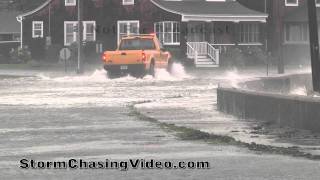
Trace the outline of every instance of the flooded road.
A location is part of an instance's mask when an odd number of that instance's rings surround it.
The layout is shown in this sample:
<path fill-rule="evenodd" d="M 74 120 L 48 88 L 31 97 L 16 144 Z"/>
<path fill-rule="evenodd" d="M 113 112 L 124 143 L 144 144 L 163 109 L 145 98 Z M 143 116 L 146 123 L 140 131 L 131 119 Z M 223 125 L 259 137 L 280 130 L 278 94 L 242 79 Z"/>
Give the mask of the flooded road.
<path fill-rule="evenodd" d="M 188 141 L 179 139 L 173 131 L 167 130 L 155 123 L 142 120 L 131 113 L 133 107 L 147 115 L 171 122 L 176 121 L 194 126 L 206 126 L 206 121 L 217 120 L 216 127 L 212 129 L 213 133 L 218 133 L 237 127 L 246 126 L 246 123 L 240 123 L 235 119 L 217 112 L 216 107 L 216 89 L 221 82 L 254 77 L 250 73 L 243 77 L 233 73 L 221 71 L 185 72 L 183 66 L 175 63 L 173 75 L 169 75 L 166 71 L 158 70 L 155 77 L 148 76 L 143 79 L 137 79 L 129 76 L 117 79 L 109 79 L 102 69 L 83 76 L 55 76 L 48 74 L 39 74 L 34 77 L 0 78 L 0 169 L 1 179 L 317 179 L 320 174 L 320 165 L 318 161 L 314 161 L 286 156 L 256 153 L 243 148 L 225 144 L 210 144 L 199 141 Z M 98 160 L 111 159 L 116 160 L 139 159 L 151 159 L 177 161 L 209 161 L 211 168 L 207 170 L 130 170 L 126 171 L 112 170 L 57 170 L 21 169 L 19 161 L 24 158 L 47 161 L 56 161 L 74 158 L 89 160 Z"/>

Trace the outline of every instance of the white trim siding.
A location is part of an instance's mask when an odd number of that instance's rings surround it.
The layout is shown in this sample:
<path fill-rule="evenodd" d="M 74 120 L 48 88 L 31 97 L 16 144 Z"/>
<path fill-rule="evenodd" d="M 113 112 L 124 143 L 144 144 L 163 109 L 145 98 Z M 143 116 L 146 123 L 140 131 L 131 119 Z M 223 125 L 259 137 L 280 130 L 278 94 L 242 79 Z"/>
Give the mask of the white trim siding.
<path fill-rule="evenodd" d="M 265 16 L 231 16 L 233 15 L 227 16 L 217 16 L 199 15 L 184 15 L 183 13 L 182 18 L 182 22 L 196 21 L 209 22 L 236 22 L 234 23 L 243 22 L 261 22 L 265 23 L 266 21 L 267 15 Z"/>
<path fill-rule="evenodd" d="M 84 30 L 83 31 L 83 40 L 86 41 L 96 41 L 96 32 L 95 28 L 96 26 L 96 22 L 94 21 L 83 21 Z M 92 27 L 89 27 L 90 26 Z"/>
<path fill-rule="evenodd" d="M 72 43 L 77 41 L 77 37 L 78 21 L 65 21 L 64 24 L 64 45 L 66 46 L 70 46 Z M 82 35 L 83 41 L 96 41 L 96 31 L 95 26 L 96 28 L 96 22 L 94 21 L 83 21 L 83 37 Z M 87 27 L 90 25 L 93 26 L 90 28 L 92 29 L 87 29 L 91 27 Z M 88 30 L 92 31 L 90 32 L 88 32 Z"/>
<path fill-rule="evenodd" d="M 65 6 L 76 6 L 77 3 L 76 0 L 65 0 Z"/>
<path fill-rule="evenodd" d="M 257 23 L 240 23 L 238 26 L 238 31 L 237 29 L 238 35 L 238 42 L 241 44 L 253 44 L 260 43 L 260 31 L 259 24 Z"/>
<path fill-rule="evenodd" d="M 17 21 L 20 23 L 20 47 L 23 48 L 23 20 L 21 16 L 16 17 Z"/>
<path fill-rule="evenodd" d="M 43 21 L 32 21 L 32 38 L 43 38 Z"/>
<path fill-rule="evenodd" d="M 77 32 L 75 31 L 78 23 L 77 21 L 65 21 L 64 24 L 64 45 L 66 46 L 70 46 L 72 43 L 77 41 Z M 72 30 L 71 28 L 72 25 Z"/>
<path fill-rule="evenodd" d="M 125 5 L 134 5 L 134 0 L 122 0 L 122 4 Z"/>
<path fill-rule="evenodd" d="M 308 44 L 309 42 L 309 28 L 307 23 L 288 23 L 284 25 L 284 44 Z"/>
<path fill-rule="evenodd" d="M 285 6 L 298 6 L 299 4 L 299 0 L 285 0 Z"/>
<path fill-rule="evenodd" d="M 154 31 L 156 34 L 158 38 L 163 45 L 180 45 L 180 26 L 179 22 L 175 21 L 160 21 L 162 22 L 158 22 L 154 23 Z"/>
<path fill-rule="evenodd" d="M 121 37 L 121 35 L 132 35 L 139 34 L 140 30 L 140 24 L 139 20 L 124 20 L 126 21 L 120 20 L 122 21 L 117 21 L 117 41 L 119 44 Z M 121 28 L 123 24 L 126 29 L 125 31 L 125 29 L 121 29 Z M 136 29 L 132 28 L 132 25 L 135 25 L 136 27 Z M 123 30 L 124 32 L 121 31 Z"/>
<path fill-rule="evenodd" d="M 52 0 L 48 0 L 45 2 L 37 8 L 31 11 L 25 13 L 18 16 L 18 18 L 20 18 L 31 15 L 39 11 L 48 5 Z"/>
<path fill-rule="evenodd" d="M 246 22 L 250 21 L 255 22 L 261 22 L 265 23 L 268 16 L 267 14 L 257 15 L 219 15 L 211 14 L 213 15 L 203 14 L 186 14 L 173 10 L 164 7 L 153 0 L 150 0 L 151 2 L 159 8 L 171 13 L 181 15 L 182 17 L 182 22 L 196 21 L 211 22 L 219 21 L 228 22 L 240 22 L 244 21 Z M 176 1 L 180 1 L 182 0 L 178 0 Z"/>

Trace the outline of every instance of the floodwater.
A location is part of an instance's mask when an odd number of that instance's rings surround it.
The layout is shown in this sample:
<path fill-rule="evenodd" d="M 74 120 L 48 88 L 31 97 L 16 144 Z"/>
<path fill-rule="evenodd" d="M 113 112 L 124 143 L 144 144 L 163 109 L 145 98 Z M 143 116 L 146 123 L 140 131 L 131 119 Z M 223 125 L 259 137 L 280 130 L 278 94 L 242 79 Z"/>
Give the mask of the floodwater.
<path fill-rule="evenodd" d="M 170 74 L 163 70 L 157 70 L 155 77 L 147 76 L 141 80 L 129 76 L 116 79 L 109 79 L 104 70 L 100 69 L 82 76 L 70 76 L 42 74 L 32 77 L 0 78 L 0 174 L 3 179 L 103 179 L 311 179 L 319 177 L 319 162 L 285 156 L 265 154 L 259 154 L 246 149 L 225 144 L 214 145 L 196 141 L 184 141 L 175 136 L 175 133 L 162 128 L 155 123 L 144 121 L 131 114 L 131 105 L 147 115 L 158 118 L 162 121 L 178 122 L 179 125 L 188 124 L 188 126 L 209 131 L 213 133 L 225 133 L 230 131 L 250 128 L 251 124 L 220 113 L 216 109 L 216 90 L 220 83 L 229 82 L 236 87 L 238 81 L 256 76 L 256 72 L 241 75 L 235 71 L 186 71 L 182 65 L 174 64 L 174 73 Z M 21 169 L 19 161 L 23 158 L 47 161 L 67 160 L 71 158 L 80 158 L 88 160 L 100 160 L 109 159 L 120 160 L 145 158 L 150 159 L 180 161 L 209 161 L 212 169 L 206 170 L 131 170 L 124 172 L 117 170 L 57 170 Z"/>

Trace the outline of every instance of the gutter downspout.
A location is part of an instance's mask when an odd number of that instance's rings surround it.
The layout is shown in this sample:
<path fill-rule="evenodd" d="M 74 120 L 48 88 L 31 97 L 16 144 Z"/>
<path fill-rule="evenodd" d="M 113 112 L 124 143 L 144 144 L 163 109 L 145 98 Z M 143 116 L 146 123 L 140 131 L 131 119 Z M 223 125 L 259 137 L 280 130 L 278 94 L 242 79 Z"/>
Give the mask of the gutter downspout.
<path fill-rule="evenodd" d="M 18 22 L 20 23 L 20 47 L 23 48 L 23 17 L 21 16 L 17 16 L 19 17 L 16 17 Z"/>
<path fill-rule="evenodd" d="M 267 13 L 267 0 L 264 0 L 264 12 Z"/>

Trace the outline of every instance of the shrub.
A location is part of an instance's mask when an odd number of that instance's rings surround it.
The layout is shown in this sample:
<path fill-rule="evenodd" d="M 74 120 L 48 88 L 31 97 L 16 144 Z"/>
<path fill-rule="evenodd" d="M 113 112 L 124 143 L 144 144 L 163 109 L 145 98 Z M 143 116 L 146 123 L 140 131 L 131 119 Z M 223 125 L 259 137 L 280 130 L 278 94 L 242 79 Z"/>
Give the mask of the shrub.
<path fill-rule="evenodd" d="M 24 46 L 23 48 L 19 47 L 15 49 L 12 49 L 10 52 L 10 57 L 11 61 L 9 62 L 14 63 L 26 63 L 31 60 L 32 60 L 31 53 L 28 47 L 29 46 Z"/>
<path fill-rule="evenodd" d="M 221 56 L 222 62 L 221 60 L 221 65 L 226 66 L 243 66 L 252 65 L 267 64 L 270 58 L 266 52 L 261 48 L 263 47 L 255 46 L 231 46 L 227 47 L 222 50 Z"/>
<path fill-rule="evenodd" d="M 267 54 L 262 48 L 263 47 L 255 46 L 244 46 L 241 48 L 243 53 L 247 58 L 246 57 L 247 61 L 246 64 L 250 65 L 255 64 L 266 64 L 268 59 L 268 55 Z"/>

